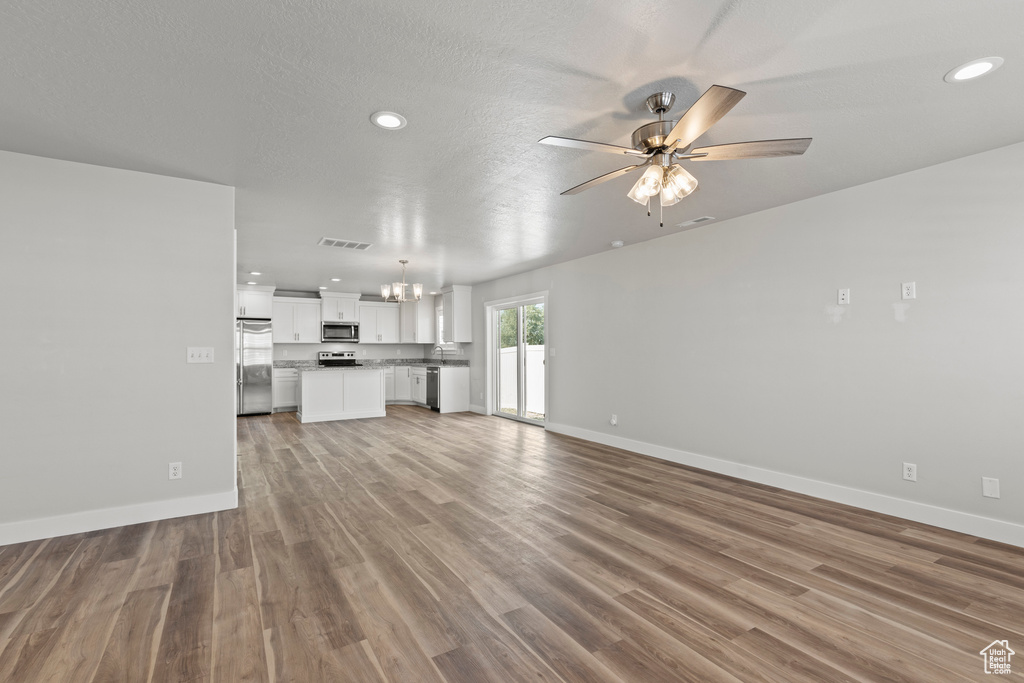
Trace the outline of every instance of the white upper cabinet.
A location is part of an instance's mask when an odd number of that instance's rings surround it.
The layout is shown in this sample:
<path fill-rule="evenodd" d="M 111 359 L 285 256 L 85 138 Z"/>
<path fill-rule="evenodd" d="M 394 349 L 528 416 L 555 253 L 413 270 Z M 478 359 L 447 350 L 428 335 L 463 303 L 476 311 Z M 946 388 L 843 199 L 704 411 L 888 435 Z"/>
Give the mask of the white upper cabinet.
<path fill-rule="evenodd" d="M 236 311 L 236 318 L 249 318 L 268 319 L 272 318 L 272 307 L 274 286 L 267 286 L 238 285 L 236 291 L 237 296 Z"/>
<path fill-rule="evenodd" d="M 336 293 L 321 292 L 321 318 L 323 322 L 357 322 L 357 305 L 360 294 Z"/>
<path fill-rule="evenodd" d="M 316 300 L 285 297 L 274 297 L 273 301 L 272 330 L 272 339 L 274 343 L 320 343 L 321 335 L 320 304 Z"/>
<path fill-rule="evenodd" d="M 436 340 L 433 297 L 429 297 L 417 302 L 408 302 L 400 304 L 401 316 L 401 343 L 435 344 Z"/>
<path fill-rule="evenodd" d="M 471 299 L 472 287 L 466 286 L 452 285 L 442 289 L 443 341 L 447 343 L 454 342 L 472 342 L 472 306 Z"/>
<path fill-rule="evenodd" d="M 360 302 L 358 308 L 358 316 L 360 327 L 360 343 L 399 343 L 399 304 L 389 303 Z"/>

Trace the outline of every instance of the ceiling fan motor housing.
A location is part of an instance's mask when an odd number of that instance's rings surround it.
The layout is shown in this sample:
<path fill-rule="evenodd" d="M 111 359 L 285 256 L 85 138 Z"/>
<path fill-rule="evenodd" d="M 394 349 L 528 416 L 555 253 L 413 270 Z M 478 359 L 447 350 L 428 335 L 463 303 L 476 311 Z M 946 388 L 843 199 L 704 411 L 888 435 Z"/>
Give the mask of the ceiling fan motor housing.
<path fill-rule="evenodd" d="M 656 121 L 644 125 L 636 129 L 632 134 L 631 140 L 633 148 L 643 151 L 652 151 L 665 145 L 667 137 L 674 125 L 676 121 Z"/>

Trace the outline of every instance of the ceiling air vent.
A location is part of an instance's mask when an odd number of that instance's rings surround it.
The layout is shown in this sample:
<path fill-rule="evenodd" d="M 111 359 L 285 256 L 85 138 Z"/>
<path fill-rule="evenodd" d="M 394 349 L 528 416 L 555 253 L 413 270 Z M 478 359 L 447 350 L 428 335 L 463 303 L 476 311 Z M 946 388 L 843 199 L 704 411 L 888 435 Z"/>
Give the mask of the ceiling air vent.
<path fill-rule="evenodd" d="M 371 247 L 372 243 L 365 243 L 348 240 L 324 237 L 317 244 L 321 246 L 335 247 L 360 251 L 364 251 Z"/>
<path fill-rule="evenodd" d="M 684 222 L 677 224 L 677 227 L 687 227 L 699 224 L 710 221 L 715 220 L 715 217 L 708 216 L 704 216 Z"/>

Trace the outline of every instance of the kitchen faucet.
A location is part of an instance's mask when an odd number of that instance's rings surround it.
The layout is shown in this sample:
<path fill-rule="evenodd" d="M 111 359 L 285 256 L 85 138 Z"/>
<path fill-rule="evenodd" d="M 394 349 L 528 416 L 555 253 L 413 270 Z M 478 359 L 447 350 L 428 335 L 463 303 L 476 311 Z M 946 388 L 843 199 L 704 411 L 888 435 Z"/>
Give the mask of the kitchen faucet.
<path fill-rule="evenodd" d="M 445 350 L 442 345 L 438 345 L 434 347 L 433 352 L 435 353 L 439 351 L 440 351 L 441 355 L 441 363 L 443 366 L 445 362 L 444 358 L 444 354 Z"/>

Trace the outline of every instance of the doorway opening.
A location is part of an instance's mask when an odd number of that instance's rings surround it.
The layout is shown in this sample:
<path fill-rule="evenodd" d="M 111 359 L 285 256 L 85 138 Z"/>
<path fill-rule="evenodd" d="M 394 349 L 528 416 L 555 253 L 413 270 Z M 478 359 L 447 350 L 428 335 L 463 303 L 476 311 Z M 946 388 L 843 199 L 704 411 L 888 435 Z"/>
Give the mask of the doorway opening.
<path fill-rule="evenodd" d="M 544 296 L 530 299 L 506 302 L 494 305 L 492 309 L 492 402 L 494 415 L 542 425 L 546 418 L 546 309 Z"/>

